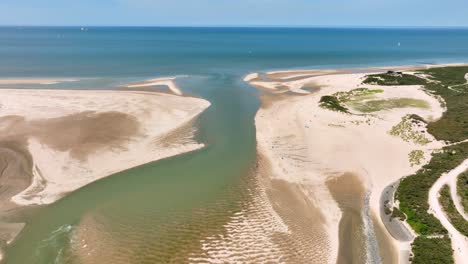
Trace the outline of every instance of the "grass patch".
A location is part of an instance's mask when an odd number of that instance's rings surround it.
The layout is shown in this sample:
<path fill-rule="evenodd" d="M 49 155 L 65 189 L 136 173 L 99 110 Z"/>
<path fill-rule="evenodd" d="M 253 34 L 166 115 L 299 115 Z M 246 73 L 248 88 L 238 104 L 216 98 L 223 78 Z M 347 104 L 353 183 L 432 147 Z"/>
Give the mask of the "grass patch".
<path fill-rule="evenodd" d="M 465 212 L 468 212 L 468 171 L 459 175 L 457 181 L 457 193 L 459 196 L 461 200 L 461 202 Z"/>
<path fill-rule="evenodd" d="M 447 236 L 432 238 L 418 236 L 412 244 L 413 257 L 410 259 L 412 264 L 450 264 L 454 263 L 453 255 L 453 251 L 451 247 L 451 241 Z"/>
<path fill-rule="evenodd" d="M 421 145 L 425 145 L 431 142 L 430 141 L 422 130 L 417 130 L 417 127 L 422 126 L 423 124 L 420 117 L 416 115 L 408 115 L 403 117 L 401 122 L 394 126 L 389 132 L 390 135 L 396 136 L 401 138 L 407 142 L 412 142 Z"/>
<path fill-rule="evenodd" d="M 450 189 L 448 185 L 443 185 L 445 186 L 441 189 L 440 194 L 439 201 L 443 209 L 452 225 L 462 234 L 465 236 L 468 236 L 468 223 L 463 217 L 457 210 L 453 201 L 450 194 Z"/>
<path fill-rule="evenodd" d="M 426 109 L 430 108 L 429 104 L 426 101 L 417 99 L 409 98 L 393 98 L 389 99 L 370 100 L 364 101 L 356 101 L 350 102 L 350 106 L 354 109 L 361 112 L 368 113 L 398 108 L 408 108 L 412 107 L 417 108 L 422 108 Z"/>
<path fill-rule="evenodd" d="M 409 159 L 411 166 L 420 165 L 421 165 L 423 160 L 424 160 L 424 152 L 421 150 L 414 150 L 409 153 Z"/>
<path fill-rule="evenodd" d="M 345 113 L 349 113 L 349 109 L 347 108 L 346 103 L 360 101 L 371 97 L 375 94 L 384 92 L 380 89 L 357 88 L 346 92 L 337 92 L 331 95 L 321 97 L 320 104 L 321 107 L 329 110 L 341 112 Z"/>

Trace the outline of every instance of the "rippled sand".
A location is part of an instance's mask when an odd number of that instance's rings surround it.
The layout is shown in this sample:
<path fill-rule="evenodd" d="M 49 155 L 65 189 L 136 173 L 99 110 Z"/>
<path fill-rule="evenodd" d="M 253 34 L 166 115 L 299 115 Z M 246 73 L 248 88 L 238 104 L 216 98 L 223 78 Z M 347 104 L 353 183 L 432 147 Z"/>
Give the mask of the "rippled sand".
<path fill-rule="evenodd" d="M 116 208 L 107 208 L 89 213 L 81 221 L 71 237 L 71 254 L 78 257 L 80 263 L 174 263 L 256 263 L 260 262 L 315 263 L 324 263 L 329 261 L 327 253 L 330 249 L 320 211 L 302 196 L 302 192 L 309 188 L 291 185 L 279 180 L 272 180 L 268 175 L 269 165 L 260 157 L 256 172 L 246 176 L 239 186 L 234 186 L 216 202 L 195 209 L 190 212 L 175 212 L 163 215 L 146 207 L 135 209 L 133 214 L 120 218 Z"/>

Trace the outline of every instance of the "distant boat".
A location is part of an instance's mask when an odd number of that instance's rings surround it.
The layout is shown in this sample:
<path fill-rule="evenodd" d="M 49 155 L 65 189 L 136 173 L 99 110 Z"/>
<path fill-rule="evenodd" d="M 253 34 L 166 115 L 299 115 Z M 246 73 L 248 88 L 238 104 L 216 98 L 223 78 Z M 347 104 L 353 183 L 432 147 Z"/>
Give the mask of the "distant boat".
<path fill-rule="evenodd" d="M 399 41 L 397 45 L 400 46 L 401 46 L 401 43 Z"/>
<path fill-rule="evenodd" d="M 81 26 L 81 31 L 88 31 L 88 28 L 82 27 Z"/>

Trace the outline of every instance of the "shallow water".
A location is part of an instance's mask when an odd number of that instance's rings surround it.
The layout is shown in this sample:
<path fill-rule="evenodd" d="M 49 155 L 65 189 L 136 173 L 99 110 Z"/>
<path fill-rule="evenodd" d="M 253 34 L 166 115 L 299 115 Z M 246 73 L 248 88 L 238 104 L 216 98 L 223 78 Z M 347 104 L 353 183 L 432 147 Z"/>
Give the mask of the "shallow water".
<path fill-rule="evenodd" d="M 244 215 L 253 226 L 261 229 L 265 222 L 255 220 L 266 216 L 268 212 L 257 211 L 255 205 L 263 203 L 254 174 L 256 161 L 254 115 L 259 106 L 257 92 L 242 81 L 242 77 L 250 71 L 299 67 L 321 68 L 449 62 L 464 61 L 468 56 L 468 30 L 437 29 L 301 29 L 113 28 L 92 28 L 87 32 L 80 32 L 78 28 L 0 28 L 0 77 L 76 77 L 81 81 L 47 86 L 39 85 L 20 86 L 32 88 L 103 89 L 114 88 L 123 83 L 161 76 L 189 75 L 176 80 L 183 91 L 209 100 L 213 105 L 197 120 L 197 140 L 207 143 L 208 147 L 199 151 L 152 163 L 117 174 L 89 185 L 48 206 L 20 211 L 15 215 L 16 220 L 27 222 L 27 226 L 16 241 L 7 250 L 6 263 L 130 263 L 181 262 L 211 259 L 205 250 L 219 246 L 223 236 L 231 232 L 229 226 L 242 226 L 240 219 Z M 234 257 L 241 257 L 246 252 L 234 252 Z M 305 241 L 313 241 L 308 237 L 304 237 Z"/>

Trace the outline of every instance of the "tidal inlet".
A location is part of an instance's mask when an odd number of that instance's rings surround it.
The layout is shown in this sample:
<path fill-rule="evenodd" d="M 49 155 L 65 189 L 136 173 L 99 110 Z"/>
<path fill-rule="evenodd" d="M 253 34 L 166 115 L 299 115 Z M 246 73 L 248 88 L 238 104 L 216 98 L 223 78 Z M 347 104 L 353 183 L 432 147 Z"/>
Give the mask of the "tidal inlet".
<path fill-rule="evenodd" d="M 400 11 L 404 4 L 375 4 L 381 18 L 359 0 L 339 11 L 335 0 L 325 3 L 284 2 L 259 3 L 240 0 L 237 4 L 175 1 L 118 1 L 86 2 L 8 3 L 0 8 L 0 264 L 54 264 L 227 263 L 300 263 L 427 264 L 466 263 L 468 256 L 468 34 L 466 16 L 458 16 L 460 6 L 449 17 L 458 22 L 450 26 L 435 19 L 428 25 L 423 17 L 406 18 Z M 442 8 L 428 7 L 426 17 L 437 17 Z M 358 15 L 366 27 L 355 24 Z M 386 22 L 399 20 L 403 25 Z"/>

